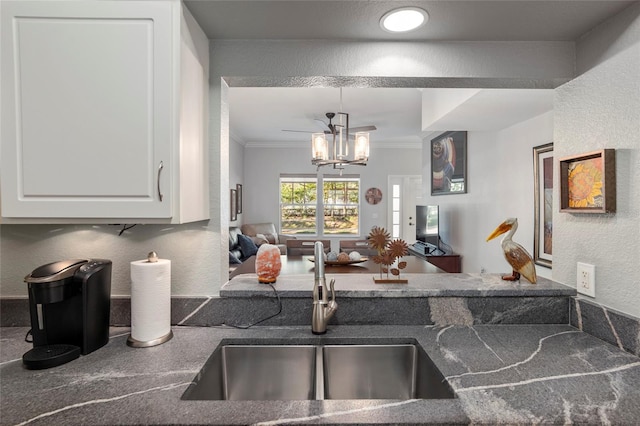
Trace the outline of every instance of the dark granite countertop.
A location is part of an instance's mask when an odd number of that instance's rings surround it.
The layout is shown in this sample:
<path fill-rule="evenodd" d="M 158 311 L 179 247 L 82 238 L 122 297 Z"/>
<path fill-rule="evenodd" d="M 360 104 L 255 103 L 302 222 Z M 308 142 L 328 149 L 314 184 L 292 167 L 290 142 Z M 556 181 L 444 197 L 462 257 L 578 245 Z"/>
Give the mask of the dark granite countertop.
<path fill-rule="evenodd" d="M 335 279 L 335 289 L 337 297 L 364 298 L 378 297 L 383 298 L 461 297 L 511 297 L 576 296 L 576 289 L 539 276 L 537 284 L 532 284 L 523 279 L 519 282 L 505 281 L 497 274 L 458 273 L 446 274 L 419 274 L 403 273 L 401 278 L 409 280 L 407 284 L 378 284 L 373 281 L 373 274 L 332 274 L 326 273 L 327 282 L 331 279 Z M 258 283 L 257 274 L 241 274 L 224 284 L 220 291 L 220 297 L 254 297 L 258 295 L 270 295 L 272 291 L 271 287 Z M 312 274 L 293 274 L 279 276 L 274 286 L 279 293 L 285 297 L 311 297 L 314 281 Z"/>
<path fill-rule="evenodd" d="M 325 336 L 312 336 L 309 327 L 256 327 L 246 330 L 223 327 L 173 327 L 175 338 L 157 347 L 134 349 L 126 345 L 128 328 L 112 329 L 112 337 L 107 346 L 62 366 L 46 370 L 32 371 L 22 368 L 21 355 L 32 347 L 23 341 L 27 328 L 2 328 L 0 360 L 1 424 L 91 425 L 106 424 L 298 424 L 302 423 L 347 424 L 515 423 L 520 424 L 559 423 L 633 424 L 640 418 L 640 359 L 568 325 L 478 325 L 474 326 L 331 326 Z M 449 381 L 459 398 L 451 400 L 407 400 L 243 401 L 182 401 L 180 397 L 214 349 L 224 340 L 240 343 L 380 343 L 390 339 L 412 339 L 422 346 Z"/>

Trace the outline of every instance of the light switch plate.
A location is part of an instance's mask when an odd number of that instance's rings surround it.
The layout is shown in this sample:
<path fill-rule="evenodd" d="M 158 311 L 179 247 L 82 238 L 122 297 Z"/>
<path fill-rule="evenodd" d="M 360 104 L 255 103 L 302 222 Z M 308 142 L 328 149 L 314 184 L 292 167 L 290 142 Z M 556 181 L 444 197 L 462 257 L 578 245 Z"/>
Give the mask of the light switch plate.
<path fill-rule="evenodd" d="M 595 298 L 595 267 L 594 265 L 578 262 L 577 265 L 577 292 Z"/>

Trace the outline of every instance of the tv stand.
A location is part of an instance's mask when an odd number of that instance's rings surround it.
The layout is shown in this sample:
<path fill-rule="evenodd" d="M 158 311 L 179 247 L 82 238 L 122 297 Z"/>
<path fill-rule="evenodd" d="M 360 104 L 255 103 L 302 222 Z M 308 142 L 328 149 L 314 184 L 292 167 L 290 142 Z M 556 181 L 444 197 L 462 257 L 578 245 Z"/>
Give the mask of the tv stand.
<path fill-rule="evenodd" d="M 433 244 L 420 241 L 414 243 L 412 247 L 417 253 L 424 256 L 433 255 L 446 254 L 446 252 L 440 249 L 440 248 Z"/>
<path fill-rule="evenodd" d="M 409 253 L 414 256 L 421 258 L 446 272 L 453 273 L 461 273 L 461 259 L 460 255 L 445 251 L 429 243 L 418 242 L 412 245 L 409 245 Z"/>

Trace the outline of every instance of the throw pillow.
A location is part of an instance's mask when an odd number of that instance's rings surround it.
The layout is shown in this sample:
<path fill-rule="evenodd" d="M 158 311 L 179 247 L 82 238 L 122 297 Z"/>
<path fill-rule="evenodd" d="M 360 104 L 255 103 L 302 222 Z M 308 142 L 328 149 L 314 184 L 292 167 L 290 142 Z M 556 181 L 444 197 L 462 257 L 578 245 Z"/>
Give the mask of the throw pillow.
<path fill-rule="evenodd" d="M 258 234 L 258 236 L 252 237 L 250 237 L 255 244 L 259 247 L 264 244 L 268 244 L 268 242 L 266 239 L 259 236 L 261 234 Z"/>
<path fill-rule="evenodd" d="M 275 245 L 279 244 L 278 237 L 276 234 L 264 234 L 266 238 L 269 242 L 270 244 L 274 244 Z"/>
<path fill-rule="evenodd" d="M 229 264 L 240 264 L 242 263 L 234 254 L 229 251 Z"/>
<path fill-rule="evenodd" d="M 242 260 L 245 260 L 250 257 L 256 254 L 258 250 L 258 248 L 251 238 L 242 234 L 238 234 L 238 240 L 243 257 Z"/>

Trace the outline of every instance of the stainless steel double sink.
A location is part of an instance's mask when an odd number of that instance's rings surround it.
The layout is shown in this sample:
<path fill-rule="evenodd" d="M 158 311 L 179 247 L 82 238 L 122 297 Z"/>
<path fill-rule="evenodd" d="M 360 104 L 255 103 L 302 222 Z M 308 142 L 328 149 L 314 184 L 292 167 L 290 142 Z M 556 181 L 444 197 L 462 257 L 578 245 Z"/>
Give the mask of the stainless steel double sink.
<path fill-rule="evenodd" d="M 366 344 L 280 345 L 243 345 L 221 344 L 210 357 L 181 398 L 188 400 L 311 400 L 334 399 L 434 399 L 455 398 L 455 394 L 443 376 L 423 349 L 418 344 L 392 344 L 372 345 Z"/>

